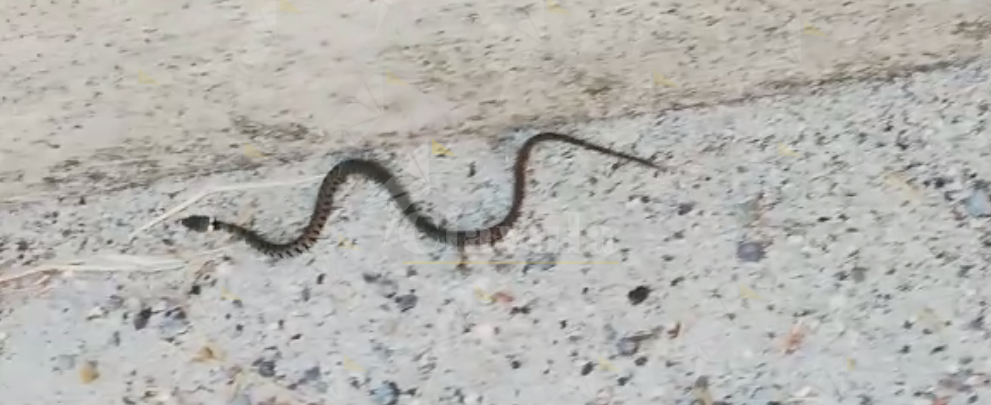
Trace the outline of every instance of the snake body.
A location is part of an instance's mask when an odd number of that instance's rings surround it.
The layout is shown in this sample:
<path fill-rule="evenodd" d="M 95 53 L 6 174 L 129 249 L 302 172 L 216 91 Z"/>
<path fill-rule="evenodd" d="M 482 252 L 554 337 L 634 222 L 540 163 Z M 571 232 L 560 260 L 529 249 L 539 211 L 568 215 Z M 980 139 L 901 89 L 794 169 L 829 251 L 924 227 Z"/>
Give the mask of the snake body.
<path fill-rule="evenodd" d="M 530 138 L 519 149 L 514 166 L 514 179 L 512 203 L 506 216 L 499 222 L 488 227 L 470 230 L 447 229 L 438 225 L 421 211 L 418 205 L 410 200 L 409 193 L 385 166 L 375 161 L 363 159 L 348 159 L 340 162 L 331 169 L 322 181 L 313 211 L 308 223 L 299 236 L 288 242 L 272 242 L 254 231 L 235 224 L 224 222 L 205 215 L 192 215 L 179 220 L 184 227 L 197 232 L 222 231 L 232 234 L 263 254 L 277 258 L 296 256 L 310 249 L 317 241 L 333 208 L 334 197 L 340 187 L 352 176 L 356 175 L 370 180 L 386 188 L 405 218 L 430 239 L 462 248 L 469 245 L 494 244 L 504 238 L 509 230 L 519 218 L 525 192 L 525 178 L 526 166 L 532 150 L 537 144 L 547 141 L 557 141 L 581 147 L 657 169 L 661 167 L 646 159 L 620 152 L 586 141 L 562 134 L 545 132 Z"/>

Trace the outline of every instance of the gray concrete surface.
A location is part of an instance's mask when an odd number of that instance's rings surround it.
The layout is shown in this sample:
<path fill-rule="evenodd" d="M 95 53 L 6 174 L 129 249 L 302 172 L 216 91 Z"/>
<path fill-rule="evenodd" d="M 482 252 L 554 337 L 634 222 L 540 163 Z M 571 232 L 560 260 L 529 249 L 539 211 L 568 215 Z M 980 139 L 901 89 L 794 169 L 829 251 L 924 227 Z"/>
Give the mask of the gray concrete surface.
<path fill-rule="evenodd" d="M 103 262 L 69 272 L 38 274 L 4 283 L 0 303 L 0 387 L 4 404 L 685 404 L 988 404 L 991 363 L 987 328 L 989 229 L 988 91 L 991 61 L 978 62 L 892 79 L 827 86 L 803 95 L 778 96 L 641 117 L 580 124 L 565 130 L 661 161 L 670 169 L 654 172 L 566 146 L 543 146 L 535 156 L 524 218 L 504 252 L 475 251 L 467 274 L 442 261 L 456 260 L 455 251 L 432 248 L 403 226 L 381 192 L 363 183 L 350 186 L 322 241 L 312 254 L 276 263 L 221 237 L 187 233 L 168 221 L 127 238 L 132 232 L 207 186 L 321 175 L 343 156 L 362 154 L 386 159 L 436 214 L 462 226 L 474 226 L 502 215 L 508 200 L 509 158 L 529 132 L 503 133 L 496 139 L 462 138 L 444 144 L 454 156 L 434 156 L 429 142 L 405 148 L 346 151 L 284 165 L 159 182 L 109 193 L 16 205 L 0 213 L 2 277 L 10 278 L 46 262 L 102 257 Z M 266 188 L 210 196 L 186 210 L 246 221 L 274 235 L 286 235 L 305 222 L 316 185 L 310 184 L 291 188 Z M 692 389 L 704 376 L 708 390 Z"/>
<path fill-rule="evenodd" d="M 988 55 L 991 2 L 984 0 L 861 0 L 856 2 L 759 0 L 625 1 L 578 0 L 511 2 L 417 0 L 409 1 L 232 0 L 215 2 L 157 2 L 126 0 L 93 0 L 76 4 L 13 1 L 6 5 L 0 69 L 0 202 L 33 200 L 143 184 L 155 178 L 278 164 L 245 160 L 240 150 L 248 142 L 266 153 L 296 160 L 346 146 L 399 147 L 428 140 L 490 137 L 511 127 L 538 127 L 655 112 L 669 107 L 721 102 L 751 94 L 770 94 L 819 82 L 907 73 Z M 244 115 L 262 122 L 300 122 L 322 136 L 276 138 L 246 135 L 230 129 L 230 115 Z"/>

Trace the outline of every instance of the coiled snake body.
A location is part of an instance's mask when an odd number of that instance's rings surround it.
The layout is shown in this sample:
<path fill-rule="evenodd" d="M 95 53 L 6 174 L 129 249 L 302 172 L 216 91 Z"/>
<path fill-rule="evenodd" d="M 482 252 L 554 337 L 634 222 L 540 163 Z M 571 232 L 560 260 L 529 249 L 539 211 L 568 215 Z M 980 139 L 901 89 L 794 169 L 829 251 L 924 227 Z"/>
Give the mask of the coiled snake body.
<path fill-rule="evenodd" d="M 526 165 L 533 147 L 544 141 L 557 141 L 581 147 L 657 169 L 661 167 L 646 159 L 613 150 L 566 135 L 554 133 L 540 133 L 526 141 L 518 152 L 514 167 L 514 183 L 512 203 L 506 216 L 496 224 L 483 228 L 471 230 L 461 230 L 447 229 L 436 224 L 433 220 L 422 213 L 418 205 L 410 200 L 409 193 L 402 185 L 398 184 L 387 168 L 375 161 L 362 159 L 351 159 L 342 161 L 332 168 L 322 181 L 310 220 L 300 235 L 291 241 L 282 243 L 270 241 L 252 230 L 203 215 L 194 215 L 183 218 L 180 223 L 188 229 L 199 232 L 220 230 L 234 235 L 255 249 L 269 256 L 281 258 L 299 255 L 310 249 L 317 241 L 333 208 L 334 196 L 338 189 L 351 175 L 359 175 L 385 187 L 405 217 L 421 232 L 431 239 L 463 249 L 467 245 L 494 244 L 503 239 L 519 217 L 524 195 Z"/>

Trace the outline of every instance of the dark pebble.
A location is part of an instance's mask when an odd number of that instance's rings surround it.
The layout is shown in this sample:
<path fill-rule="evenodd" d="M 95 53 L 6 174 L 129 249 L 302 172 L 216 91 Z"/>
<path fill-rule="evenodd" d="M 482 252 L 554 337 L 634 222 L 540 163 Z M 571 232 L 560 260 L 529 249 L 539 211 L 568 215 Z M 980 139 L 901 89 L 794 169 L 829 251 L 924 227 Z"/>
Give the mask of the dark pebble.
<path fill-rule="evenodd" d="M 582 366 L 581 373 L 582 376 L 585 376 L 591 373 L 595 367 L 593 363 L 589 362 Z"/>
<path fill-rule="evenodd" d="M 275 369 L 276 365 L 274 360 L 257 360 L 254 365 L 256 366 L 258 374 L 264 377 L 273 377 L 275 374 Z"/>
<path fill-rule="evenodd" d="M 408 294 L 396 297 L 394 300 L 399 307 L 400 311 L 404 312 L 413 308 L 417 305 L 418 297 L 414 294 Z"/>
<path fill-rule="evenodd" d="M 558 261 L 557 255 L 548 253 L 546 254 L 533 255 L 527 258 L 528 263 L 524 266 L 523 273 L 526 274 L 533 270 L 546 271 L 550 270 L 555 267 L 555 263 Z"/>
<path fill-rule="evenodd" d="M 763 244 L 756 242 L 743 242 L 738 245 L 736 253 L 738 258 L 739 259 L 744 262 L 760 262 L 764 257 L 765 253 Z"/>
<path fill-rule="evenodd" d="M 635 355 L 639 348 L 639 344 L 638 340 L 629 337 L 625 337 L 618 340 L 616 344 L 619 354 L 625 356 L 630 356 Z"/>
<path fill-rule="evenodd" d="M 985 319 L 983 315 L 980 315 L 969 323 L 968 322 L 968 326 L 970 329 L 977 330 L 983 330 L 984 328 L 984 319 Z"/>
<path fill-rule="evenodd" d="M 304 374 L 301 380 L 304 382 L 315 381 L 320 379 L 322 374 L 319 366 L 315 366 L 304 371 Z"/>
<path fill-rule="evenodd" d="M 641 285 L 629 291 L 627 296 L 629 301 L 632 305 L 637 305 L 641 303 L 647 299 L 651 291 L 648 287 Z"/>
<path fill-rule="evenodd" d="M 147 326 L 152 315 L 152 311 L 151 308 L 145 307 L 138 312 L 133 320 L 133 324 L 136 330 L 142 330 Z"/>
<path fill-rule="evenodd" d="M 866 279 L 866 273 L 867 269 L 863 267 L 854 267 L 856 268 L 852 269 L 852 274 L 854 281 L 860 283 L 860 282 L 864 282 Z"/>
<path fill-rule="evenodd" d="M 517 307 L 514 307 L 510 309 L 510 314 L 512 315 L 521 314 L 525 315 L 530 314 L 531 310 L 529 306 L 521 306 Z"/>
<path fill-rule="evenodd" d="M 694 203 L 680 203 L 677 207 L 677 214 L 680 215 L 684 215 L 689 213 L 694 209 L 695 205 Z"/>

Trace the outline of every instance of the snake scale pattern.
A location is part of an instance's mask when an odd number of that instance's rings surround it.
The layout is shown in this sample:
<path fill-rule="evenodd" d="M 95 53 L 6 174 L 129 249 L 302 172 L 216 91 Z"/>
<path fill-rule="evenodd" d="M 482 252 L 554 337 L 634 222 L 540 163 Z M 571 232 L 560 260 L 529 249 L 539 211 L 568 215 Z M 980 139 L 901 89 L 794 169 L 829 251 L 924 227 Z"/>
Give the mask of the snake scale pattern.
<path fill-rule="evenodd" d="M 438 225 L 434 220 L 423 214 L 418 205 L 410 200 L 409 193 L 404 187 L 396 182 L 392 173 L 383 165 L 375 161 L 363 159 L 350 159 L 340 162 L 331 169 L 322 181 L 311 217 L 299 236 L 287 242 L 273 242 L 252 230 L 204 215 L 191 215 L 180 220 L 181 224 L 190 230 L 198 232 L 221 231 L 231 234 L 263 254 L 276 258 L 292 257 L 304 253 L 315 245 L 333 208 L 334 197 L 341 185 L 353 176 L 360 176 L 385 187 L 405 218 L 430 239 L 461 248 L 470 245 L 494 244 L 503 239 L 519 217 L 525 194 L 525 178 L 526 166 L 532 150 L 537 144 L 548 141 L 558 141 L 591 150 L 656 169 L 662 168 L 649 160 L 611 149 L 563 134 L 544 132 L 528 139 L 518 151 L 514 167 L 514 179 L 512 203 L 506 216 L 496 224 L 483 228 L 468 230 L 447 229 Z"/>

